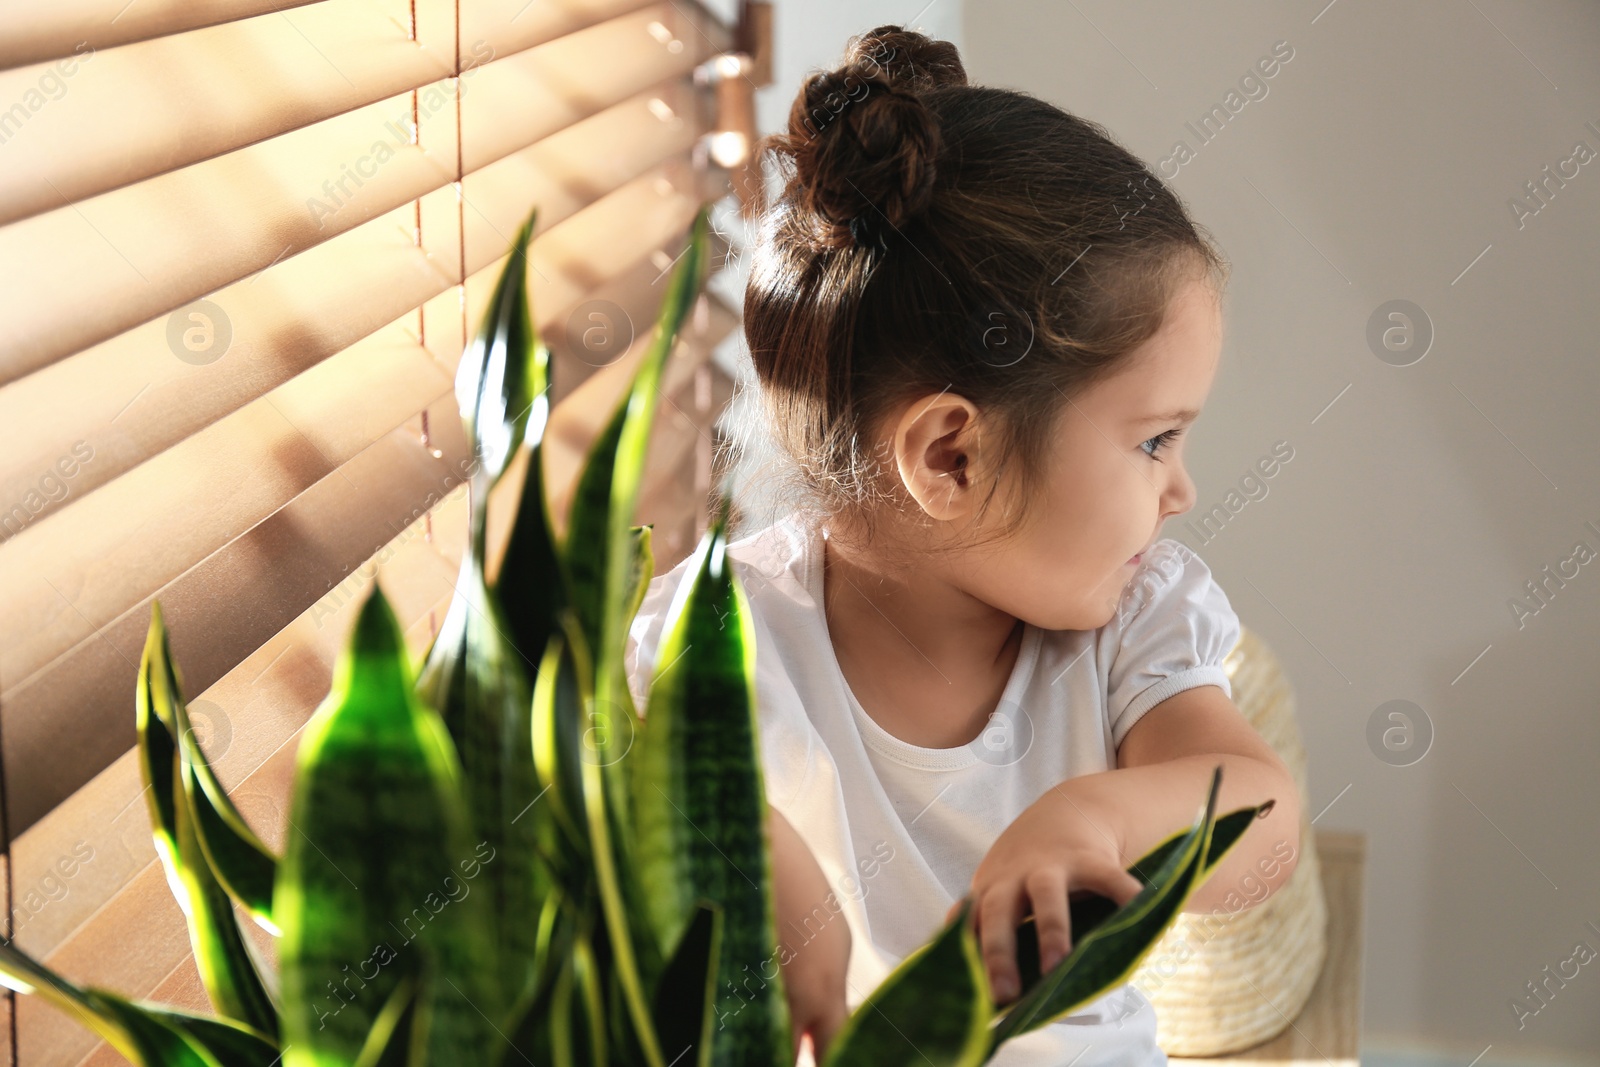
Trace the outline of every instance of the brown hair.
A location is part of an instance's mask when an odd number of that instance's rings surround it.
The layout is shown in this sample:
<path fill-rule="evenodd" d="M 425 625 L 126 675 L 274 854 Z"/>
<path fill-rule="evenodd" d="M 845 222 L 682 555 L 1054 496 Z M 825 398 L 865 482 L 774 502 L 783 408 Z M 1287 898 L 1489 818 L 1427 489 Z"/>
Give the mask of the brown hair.
<path fill-rule="evenodd" d="M 783 190 L 765 204 L 744 300 L 744 326 L 774 442 L 798 476 L 801 504 L 826 518 L 844 516 L 868 529 L 899 480 L 881 477 L 878 423 L 897 403 L 944 389 L 969 398 L 999 431 L 983 444 L 998 472 L 982 504 L 985 512 L 1006 469 L 1015 466 L 1023 499 L 1041 480 L 1052 431 L 1067 399 L 1126 366 L 1130 353 L 1158 330 L 1179 285 L 1204 273 L 1220 293 L 1229 273 L 1226 262 L 1160 179 L 1098 126 L 1024 92 L 970 85 L 955 46 L 889 24 L 852 39 L 842 66 L 808 76 L 791 109 L 787 131 L 762 139 L 759 159 L 775 161 Z M 995 532 L 1002 538 L 1015 529 L 1021 516 L 1013 513 Z"/>

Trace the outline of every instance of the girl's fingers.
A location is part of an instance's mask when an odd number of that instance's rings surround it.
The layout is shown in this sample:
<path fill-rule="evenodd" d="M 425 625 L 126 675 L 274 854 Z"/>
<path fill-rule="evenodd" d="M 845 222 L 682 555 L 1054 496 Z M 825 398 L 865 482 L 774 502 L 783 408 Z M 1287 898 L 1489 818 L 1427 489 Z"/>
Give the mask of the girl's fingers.
<path fill-rule="evenodd" d="M 1029 873 L 1025 882 L 1034 917 L 1039 945 L 1041 972 L 1048 972 L 1071 951 L 1072 944 L 1067 895 L 1067 881 L 1064 869 L 1056 867 L 1040 867 Z"/>
<path fill-rule="evenodd" d="M 811 1032 L 815 1062 L 822 1063 L 837 1031 L 847 1019 L 849 1013 L 845 1003 L 841 1000 L 834 1004 L 831 1009 L 816 1021 Z"/>
<path fill-rule="evenodd" d="M 1099 881 L 1096 891 L 1112 899 L 1119 907 L 1124 906 L 1143 890 L 1144 884 L 1137 878 L 1120 867 L 1112 866 L 1106 868 Z"/>
<path fill-rule="evenodd" d="M 991 888 L 979 903 L 979 932 L 983 956 L 996 1004 L 1004 1004 L 1015 998 L 1020 991 L 1020 977 L 1016 963 L 1016 927 L 1021 922 L 1023 893 L 1021 883 L 1005 883 Z"/>

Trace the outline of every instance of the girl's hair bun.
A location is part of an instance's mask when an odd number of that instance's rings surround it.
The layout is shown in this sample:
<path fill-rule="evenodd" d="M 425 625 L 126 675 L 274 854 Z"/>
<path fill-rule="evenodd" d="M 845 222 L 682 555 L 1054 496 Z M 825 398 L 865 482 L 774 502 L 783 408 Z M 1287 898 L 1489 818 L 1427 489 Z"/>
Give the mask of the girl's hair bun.
<path fill-rule="evenodd" d="M 795 205 L 813 214 L 828 244 L 885 242 L 884 224 L 896 229 L 925 209 L 931 200 L 937 160 L 942 143 L 938 120 L 921 95 L 944 87 L 967 85 L 967 77 L 955 45 L 894 25 L 883 25 L 853 39 L 839 68 L 809 75 L 791 108 L 787 135 L 773 138 L 773 147 L 794 160 L 794 179 L 788 191 Z"/>

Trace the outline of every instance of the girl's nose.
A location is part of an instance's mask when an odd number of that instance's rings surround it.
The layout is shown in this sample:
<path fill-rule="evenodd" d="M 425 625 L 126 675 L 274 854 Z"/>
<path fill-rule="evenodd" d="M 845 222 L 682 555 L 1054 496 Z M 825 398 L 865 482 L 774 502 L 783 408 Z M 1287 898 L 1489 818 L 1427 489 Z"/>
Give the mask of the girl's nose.
<path fill-rule="evenodd" d="M 1172 483 L 1168 490 L 1165 510 L 1167 515 L 1175 515 L 1185 513 L 1194 506 L 1197 496 L 1195 485 L 1184 468 L 1178 467 L 1175 472 Z"/>

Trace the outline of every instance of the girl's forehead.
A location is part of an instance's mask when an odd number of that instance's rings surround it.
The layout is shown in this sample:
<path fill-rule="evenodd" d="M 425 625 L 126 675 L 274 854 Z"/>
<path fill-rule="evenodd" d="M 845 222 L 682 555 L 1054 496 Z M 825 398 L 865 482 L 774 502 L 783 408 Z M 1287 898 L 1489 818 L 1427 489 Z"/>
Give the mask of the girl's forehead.
<path fill-rule="evenodd" d="M 1131 354 L 1127 366 L 1088 389 L 1084 398 L 1103 410 L 1113 412 L 1126 420 L 1177 421 L 1169 417 L 1197 413 L 1209 392 L 1219 366 L 1221 351 L 1220 312 L 1214 300 L 1181 298 L 1175 301 L 1160 330 Z"/>

